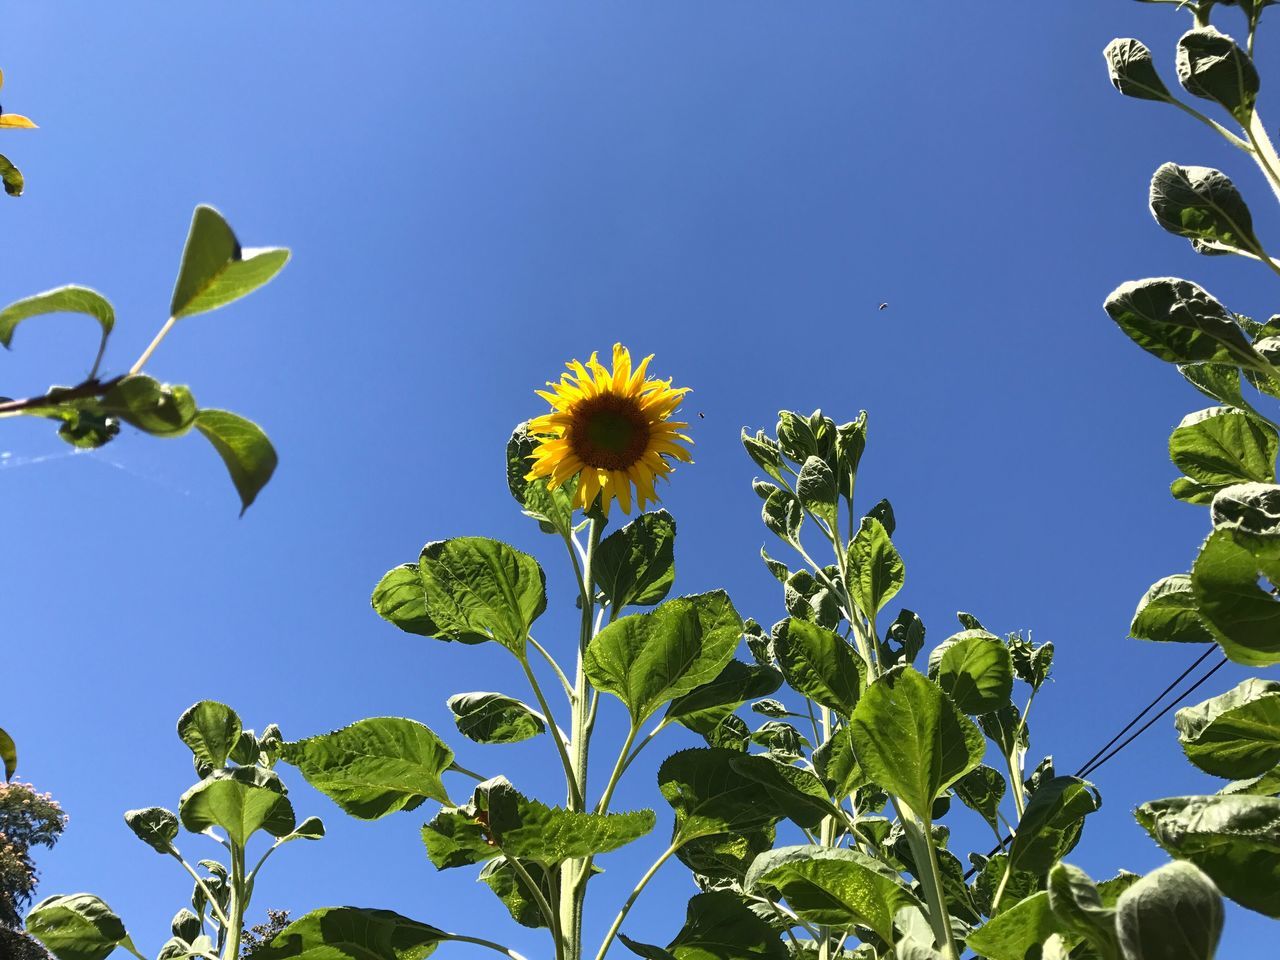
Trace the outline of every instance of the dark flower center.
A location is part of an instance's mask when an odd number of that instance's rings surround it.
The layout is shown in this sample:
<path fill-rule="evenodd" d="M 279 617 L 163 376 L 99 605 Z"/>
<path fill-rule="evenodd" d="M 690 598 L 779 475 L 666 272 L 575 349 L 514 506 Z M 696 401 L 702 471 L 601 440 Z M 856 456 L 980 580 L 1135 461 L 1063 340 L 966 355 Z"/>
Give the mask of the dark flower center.
<path fill-rule="evenodd" d="M 612 470 L 625 470 L 638 462 L 649 445 L 650 433 L 648 422 L 636 399 L 607 393 L 580 402 L 574 407 L 572 424 L 567 436 L 572 450 L 583 463 L 594 468 Z"/>

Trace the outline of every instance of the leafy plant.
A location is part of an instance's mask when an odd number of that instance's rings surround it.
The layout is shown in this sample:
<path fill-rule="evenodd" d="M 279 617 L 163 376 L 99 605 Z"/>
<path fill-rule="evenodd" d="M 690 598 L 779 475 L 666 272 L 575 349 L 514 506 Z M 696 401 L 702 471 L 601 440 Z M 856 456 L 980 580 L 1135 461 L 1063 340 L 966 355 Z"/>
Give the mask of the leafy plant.
<path fill-rule="evenodd" d="M 4 155 L 0 153 L 0 181 L 6 194 L 10 196 L 20 196 L 24 188 L 24 180 L 23 176 L 16 166 Z M 25 116 L 18 114 L 5 113 L 0 108 L 0 129 L 31 129 L 36 127 L 35 123 Z M 3 88 L 4 78 L 3 72 L 0 70 L 0 88 Z"/>

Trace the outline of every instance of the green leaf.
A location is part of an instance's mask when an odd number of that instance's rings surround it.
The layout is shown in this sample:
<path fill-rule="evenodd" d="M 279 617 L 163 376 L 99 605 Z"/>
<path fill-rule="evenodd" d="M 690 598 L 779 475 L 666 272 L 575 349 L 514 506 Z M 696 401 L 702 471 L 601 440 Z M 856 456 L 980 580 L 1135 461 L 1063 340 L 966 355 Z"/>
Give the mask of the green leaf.
<path fill-rule="evenodd" d="M 830 525 L 834 524 L 837 516 L 839 496 L 835 474 L 827 463 L 817 456 L 810 456 L 804 460 L 796 482 L 796 492 L 801 503 L 807 510 Z"/>
<path fill-rule="evenodd" d="M 176 814 L 162 807 L 149 808 L 126 811 L 124 818 L 131 831 L 160 854 L 169 854 L 173 849 L 173 841 L 177 836 L 179 829 L 178 818 Z"/>
<path fill-rule="evenodd" d="M 1245 780 L 1233 781 L 1222 788 L 1219 793 L 1226 795 L 1244 795 L 1269 797 L 1280 795 L 1280 765 L 1259 776 Z"/>
<path fill-rule="evenodd" d="M 688 903 L 686 923 L 666 949 L 640 943 L 624 936 L 619 938 L 637 955 L 654 960 L 787 960 L 790 954 L 780 938 L 781 933 L 744 904 L 735 893 L 726 889 L 697 894 Z"/>
<path fill-rule="evenodd" d="M 748 871 L 744 886 L 749 892 L 776 891 L 800 917 L 812 923 L 830 926 L 842 931 L 851 931 L 856 926 L 868 927 L 887 942 L 894 940 L 893 917 L 902 906 L 918 906 L 918 901 L 895 872 L 857 850 L 807 845 L 778 848 L 761 854 Z"/>
<path fill-rule="evenodd" d="M 1176 574 L 1157 581 L 1140 600 L 1129 630 L 1130 635 L 1136 639 L 1166 642 L 1212 643 L 1215 639 L 1200 617 L 1190 575 Z"/>
<path fill-rule="evenodd" d="M 1215 530 L 1230 530 L 1235 541 L 1241 545 L 1271 557 L 1275 556 L 1280 545 L 1280 485 L 1265 483 L 1240 483 L 1220 490 L 1214 495 L 1210 513 Z"/>
<path fill-rule="evenodd" d="M 378 615 L 407 633 L 434 638 L 440 630 L 426 613 L 426 595 L 419 564 L 401 564 L 387 572 L 375 587 L 371 599 L 372 607 Z"/>
<path fill-rule="evenodd" d="M 1185 379 L 1203 394 L 1219 402 L 1247 412 L 1264 422 L 1266 421 L 1243 396 L 1240 381 L 1240 371 L 1237 366 L 1225 364 L 1200 364 L 1179 365 L 1178 369 Z"/>
<path fill-rule="evenodd" d="M 605 627 L 588 644 L 583 661 L 586 675 L 594 687 L 617 696 L 628 707 L 634 726 L 639 726 L 664 704 L 715 679 L 728 663 L 743 631 L 743 622 L 723 590 L 666 601 L 651 612 L 623 617 Z"/>
<path fill-rule="evenodd" d="M 103 960 L 121 944 L 132 945 L 122 921 L 100 898 L 82 893 L 71 895 L 57 895 L 46 898 L 32 909 L 26 919 L 26 930 L 40 941 L 59 960 Z"/>
<path fill-rule="evenodd" d="M 20 171 L 7 157 L 0 155 L 0 181 L 3 185 L 5 193 L 10 196 L 21 196 L 24 188 L 24 178 Z"/>
<path fill-rule="evenodd" d="M 886 642 L 881 645 L 882 665 L 886 670 L 897 664 L 911 665 L 923 647 L 926 635 L 925 627 L 919 616 L 912 611 L 904 608 L 886 630 Z"/>
<path fill-rule="evenodd" d="M 1248 126 L 1259 88 L 1259 76 L 1251 58 L 1229 37 L 1209 25 L 1190 30 L 1180 38 L 1177 49 L 1176 66 L 1179 82 L 1192 95 L 1213 101 L 1226 108 L 1239 123 Z"/>
<path fill-rule="evenodd" d="M 1217 300 L 1196 284 L 1176 278 L 1153 278 L 1124 283 L 1107 298 L 1104 306 L 1109 315 L 1136 344 L 1161 359 L 1179 364 L 1209 362 L 1254 366 L 1265 362 L 1255 352 L 1234 318 Z"/>
<path fill-rule="evenodd" d="M 873 619 L 879 611 L 899 590 L 904 582 L 905 568 L 901 558 L 880 521 L 872 517 L 864 517 L 849 549 L 849 586 L 855 603 L 869 619 Z"/>
<path fill-rule="evenodd" d="M 762 508 L 762 519 L 768 529 L 784 541 L 794 544 L 799 542 L 800 531 L 804 516 L 802 507 L 798 499 L 787 490 L 778 489 L 769 494 Z"/>
<path fill-rule="evenodd" d="M 783 476 L 783 462 L 779 447 L 776 441 L 766 435 L 763 431 L 759 431 L 753 436 L 748 434 L 746 428 L 742 428 L 741 441 L 746 451 L 753 461 L 770 476 L 780 483 L 785 482 Z"/>
<path fill-rule="evenodd" d="M 999 808 L 1007 789 L 1007 784 L 1003 775 L 998 771 L 985 765 L 980 765 L 956 781 L 953 786 L 956 794 L 964 805 L 980 814 L 987 823 L 998 833 L 1001 829 L 998 816 Z"/>
<path fill-rule="evenodd" d="M 229 755 L 241 736 L 242 728 L 240 717 L 229 707 L 213 700 L 203 700 L 187 709 L 178 720 L 177 731 L 180 738 L 191 750 L 196 760 L 212 767 L 223 767 Z"/>
<path fill-rule="evenodd" d="M 1122 95 L 1141 99 L 1168 102 L 1171 98 L 1167 88 L 1156 72 L 1150 50 L 1138 40 L 1129 38 L 1119 38 L 1111 41 L 1104 50 L 1104 57 L 1107 63 L 1111 82 Z"/>
<path fill-rule="evenodd" d="M 1261 775 L 1280 762 L 1280 682 L 1248 679 L 1227 692 L 1197 705 L 1179 710 L 1175 716 L 1175 723 L 1184 752 L 1192 763 L 1208 773 L 1225 778 L 1242 779 Z"/>
<path fill-rule="evenodd" d="M 986 744 L 977 726 L 957 709 L 939 687 L 909 666 L 896 674 L 887 674 L 868 687 L 849 721 L 854 751 L 871 779 L 903 799 L 917 815 L 928 819 L 934 800 L 942 791 L 981 763 Z"/>
<path fill-rule="evenodd" d="M 452 939 L 448 933 L 387 910 L 346 907 L 327 907 L 310 912 L 287 926 L 270 943 L 257 947 L 253 952 L 254 960 L 421 960 L 430 955 L 441 942 Z"/>
<path fill-rule="evenodd" d="M 528 633 L 533 623 L 546 609 L 545 575 L 535 559 L 501 542 L 481 537 L 461 537 L 426 544 L 419 559 L 426 616 L 435 623 L 441 638 L 473 643 L 482 638 L 496 640 L 519 658 L 524 659 Z"/>
<path fill-rule="evenodd" d="M 1208 877 L 1189 863 L 1170 863 L 1157 869 L 1134 884 L 1120 896 L 1116 909 L 1116 927 L 1125 957 L 1143 960 L 1213 960 L 1223 927 L 1223 906 L 1221 896 Z"/>
<path fill-rule="evenodd" d="M 1089 783 L 1076 777 L 1056 777 L 1041 785 L 1032 796 L 1018 825 L 1010 850 L 1012 869 L 1043 875 L 1059 860 L 1074 848 L 1082 831 L 1084 818 L 1101 807 L 1100 793 Z"/>
<path fill-rule="evenodd" d="M 325 828 L 323 822 L 319 817 L 311 816 L 302 821 L 291 833 L 284 837 L 281 841 L 288 841 L 296 839 L 318 840 L 325 836 Z"/>
<path fill-rule="evenodd" d="M 285 836 L 294 830 L 296 823 L 294 811 L 280 778 L 271 771 L 261 767 L 254 766 L 217 770 L 183 794 L 179 803 L 179 814 L 184 828 L 196 834 L 212 827 L 222 827 L 232 842 L 243 845 L 251 835 L 260 829 L 277 838 Z"/>
<path fill-rule="evenodd" d="M 796 727 L 786 722 L 772 720 L 766 722 L 750 734 L 750 742 L 765 748 L 769 757 L 789 765 L 803 757 L 806 751 L 811 745 Z"/>
<path fill-rule="evenodd" d="M 1150 188 L 1150 207 L 1158 224 L 1173 234 L 1195 241 L 1196 249 L 1204 252 L 1205 245 L 1216 251 L 1240 249 L 1254 254 L 1261 247 L 1253 231 L 1251 214 L 1243 198 L 1229 178 L 1218 170 L 1197 166 L 1183 167 L 1173 163 L 1165 163 L 1154 173 Z"/>
<path fill-rule="evenodd" d="M 845 725 L 835 732 L 828 740 L 812 752 L 812 761 L 816 772 L 832 797 L 845 797 L 868 782 L 868 778 L 859 764 L 854 750 L 849 728 Z"/>
<path fill-rule="evenodd" d="M 198 413 L 194 398 L 187 387 L 162 384 L 147 375 L 130 375 L 123 378 L 103 396 L 101 402 L 105 411 L 154 436 L 177 437 L 187 433 L 194 424 Z"/>
<path fill-rule="evenodd" d="M 1216 530 L 1204 544 L 1193 566 L 1191 581 L 1200 614 L 1229 658 L 1236 662 L 1251 666 L 1266 666 L 1280 662 L 1280 602 L 1267 590 L 1259 586 L 1259 576 L 1265 577 L 1273 583 L 1280 583 L 1280 556 L 1273 550 L 1256 552 L 1236 543 L 1232 530 Z"/>
<path fill-rule="evenodd" d="M 930 656 L 930 676 L 934 675 L 934 661 L 937 654 L 936 681 L 962 712 L 975 715 L 993 711 L 1008 702 L 1012 693 L 1013 665 L 1009 650 L 1001 640 L 983 630 L 965 630 L 942 645 Z"/>
<path fill-rule="evenodd" d="M 521 506 L 526 515 L 538 521 L 541 530 L 548 533 L 556 533 L 567 538 L 573 530 L 573 498 L 578 482 L 577 476 L 571 477 L 554 490 L 549 489 L 547 478 L 526 479 L 533 466 L 533 453 L 540 443 L 540 438 L 530 433 L 527 420 L 518 425 L 509 440 L 506 448 L 508 485 L 513 497 Z"/>
<path fill-rule="evenodd" d="M 1142 804 L 1135 813 L 1138 821 L 1161 847 L 1178 859 L 1190 861 L 1206 873 L 1224 894 L 1244 906 L 1273 918 L 1280 918 L 1280 799 L 1242 795 L 1167 798 Z"/>
<path fill-rule="evenodd" d="M 598 546 L 593 561 L 593 578 L 615 612 L 628 605 L 651 606 L 663 600 L 670 591 L 675 579 L 674 546 L 676 527 L 674 519 L 665 509 L 641 515 L 603 540 Z"/>
<path fill-rule="evenodd" d="M 114 307 L 103 295 L 89 288 L 75 285 L 68 285 L 40 293 L 13 303 L 0 312 L 0 342 L 9 349 L 16 326 L 19 322 L 34 316 L 58 313 L 80 313 L 94 318 L 101 327 L 101 338 L 98 356 L 99 361 L 115 322 Z M 97 365 L 95 361 L 94 370 L 96 374 Z M 0 158 L 0 168 L 4 159 Z"/>
<path fill-rule="evenodd" d="M 0 762 L 3 762 L 6 782 L 11 781 L 17 769 L 18 757 L 15 743 L 11 736 L 2 728 L 0 728 Z"/>
<path fill-rule="evenodd" d="M 1050 905 L 1059 922 L 1077 937 L 1087 939 L 1105 960 L 1122 960 L 1115 931 L 1115 909 L 1104 905 L 1097 887 L 1084 871 L 1065 863 L 1057 863 L 1048 875 L 1048 891 Z"/>
<path fill-rule="evenodd" d="M 310 785 L 336 802 L 345 812 L 359 819 L 373 820 L 400 810 L 414 810 L 428 798 L 450 803 L 440 776 L 453 762 L 453 752 L 426 726 L 404 718 L 374 718 L 363 720 L 334 732 L 282 745 L 281 756 L 287 762 L 297 767 Z"/>
<path fill-rule="evenodd" d="M 990 960 L 1025 960 L 1034 948 L 1042 944 L 1052 935 L 1063 932 L 1064 928 L 1051 909 L 1048 892 L 1041 891 L 1019 902 L 988 921 L 965 938 L 969 949 Z"/>
<path fill-rule="evenodd" d="M 694 729 L 701 729 L 709 719 L 718 722 L 746 701 L 777 691 L 782 682 L 782 675 L 775 669 L 757 664 L 747 664 L 732 658 L 715 679 L 673 700 L 665 714 L 666 719 L 682 722 Z"/>
<path fill-rule="evenodd" d="M 199 917 L 188 909 L 182 908 L 174 916 L 171 922 L 171 931 L 173 935 L 187 943 L 192 943 L 197 937 L 201 935 L 202 925 Z"/>
<path fill-rule="evenodd" d="M 546 928 L 548 923 L 529 886 L 507 857 L 500 856 L 485 863 L 478 877 L 479 881 L 485 883 L 504 904 L 515 921 L 525 927 Z M 530 861 L 520 863 L 524 873 L 529 875 L 547 900 L 551 900 L 558 889 L 558 876 L 554 870 L 548 870 L 537 863 Z"/>
<path fill-rule="evenodd" d="M 182 318 L 216 309 L 242 297 L 268 282 L 283 268 L 291 254 L 284 248 L 242 249 L 230 227 L 218 212 L 210 206 L 200 205 L 195 210 L 183 254 L 170 308 L 171 318 Z"/>
<path fill-rule="evenodd" d="M 791 618 L 776 624 L 772 635 L 773 645 L 779 665 L 789 685 L 800 694 L 847 717 L 852 713 L 866 685 L 867 667 L 860 654 L 846 641 L 831 631 L 812 623 Z"/>
<path fill-rule="evenodd" d="M 432 862 L 439 870 L 482 862 L 499 855 L 534 861 L 548 868 L 569 859 L 582 858 L 610 852 L 650 832 L 656 819 L 652 810 L 604 814 L 576 812 L 548 806 L 519 794 L 504 777 L 495 778 L 478 785 L 468 805 L 444 809 L 423 828 L 423 839 Z"/>
<path fill-rule="evenodd" d="M 274 473 L 278 460 L 275 450 L 265 433 L 257 424 L 236 414 L 218 409 L 206 408 L 198 411 L 194 422 L 196 427 L 209 441 L 223 461 L 242 502 L 241 516 L 253 502 Z"/>
<path fill-rule="evenodd" d="M 447 704 L 453 714 L 459 732 L 473 741 L 487 744 L 520 742 L 544 732 L 546 728 L 543 716 L 522 702 L 498 693 L 474 692 L 457 694 L 448 699 Z"/>
<path fill-rule="evenodd" d="M 1275 479 L 1275 461 L 1280 442 L 1275 430 L 1246 413 L 1227 407 L 1216 407 L 1190 414 L 1184 418 L 1169 439 L 1170 456 L 1176 466 L 1201 486 L 1215 489 L 1250 481 L 1273 483 Z"/>

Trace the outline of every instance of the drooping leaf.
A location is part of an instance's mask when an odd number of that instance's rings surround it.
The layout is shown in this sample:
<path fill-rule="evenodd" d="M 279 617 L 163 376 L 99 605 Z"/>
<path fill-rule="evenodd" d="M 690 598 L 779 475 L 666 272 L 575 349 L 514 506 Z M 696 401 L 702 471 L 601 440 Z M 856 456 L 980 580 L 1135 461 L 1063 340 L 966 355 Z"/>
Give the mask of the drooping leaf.
<path fill-rule="evenodd" d="M 1150 207 L 1158 224 L 1172 233 L 1197 242 L 1197 249 L 1208 246 L 1254 252 L 1261 247 L 1253 231 L 1251 214 L 1243 198 L 1230 179 L 1218 170 L 1196 166 L 1183 167 L 1173 163 L 1165 163 L 1154 173 L 1150 187 Z"/>
<path fill-rule="evenodd" d="M 427 544 L 421 552 L 419 562 L 426 616 L 436 625 L 441 637 L 467 642 L 494 639 L 522 659 L 525 655 L 527 637 L 532 624 L 546 609 L 545 575 L 535 559 L 501 542 L 481 537 L 461 537 Z"/>
<path fill-rule="evenodd" d="M 498 693 L 475 692 L 457 694 L 449 698 L 447 703 L 460 733 L 474 741 L 487 744 L 520 742 L 544 732 L 546 727 L 543 716 L 522 702 Z"/>
<path fill-rule="evenodd" d="M 242 728 L 240 717 L 229 707 L 213 700 L 203 700 L 187 709 L 178 720 L 177 729 L 179 737 L 191 750 L 196 760 L 215 768 L 224 766 L 229 755 L 241 736 Z"/>
<path fill-rule="evenodd" d="M 1280 798 L 1239 795 L 1216 795 L 1167 798 L 1142 804 L 1135 813 L 1138 821 L 1161 847 L 1176 858 L 1189 861 L 1205 872 L 1225 895 L 1246 907 L 1274 918 L 1280 918 Z"/>
<path fill-rule="evenodd" d="M 533 466 L 532 454 L 539 444 L 539 438 L 530 433 L 527 420 L 517 426 L 507 444 L 507 476 L 510 492 L 523 509 L 524 513 L 537 521 L 544 532 L 570 536 L 573 525 L 573 498 L 578 482 L 577 477 L 572 477 L 553 490 L 549 489 L 547 478 L 526 479 Z"/>
<path fill-rule="evenodd" d="M 103 960 L 121 944 L 132 945 L 121 919 L 98 897 L 84 893 L 71 895 L 57 895 L 46 898 L 32 908 L 26 919 L 26 931 L 37 939 L 59 960 Z"/>
<path fill-rule="evenodd" d="M 179 815 L 185 828 L 195 834 L 211 827 L 222 827 L 232 842 L 243 845 L 253 833 L 261 829 L 278 839 L 294 831 L 296 823 L 294 811 L 280 778 L 274 772 L 261 767 L 253 766 L 230 769 L 218 769 L 183 794 L 179 803 Z"/>
<path fill-rule="evenodd" d="M 441 942 L 451 939 L 450 935 L 434 927 L 405 917 L 392 911 L 351 907 L 328 907 L 312 911 L 287 926 L 267 944 L 259 946 L 253 951 L 254 960 L 421 960 L 430 955 Z"/>
<path fill-rule="evenodd" d="M 1209 878 L 1191 863 L 1175 862 L 1160 867 L 1135 883 L 1120 896 L 1116 908 L 1116 927 L 1124 957 L 1145 960 L 1213 960 L 1223 926 L 1223 906 L 1221 896 Z"/>
<path fill-rule="evenodd" d="M 1239 123 L 1248 126 L 1259 88 L 1259 76 L 1251 58 L 1228 36 L 1209 25 L 1190 30 L 1180 38 L 1177 49 L 1176 66 L 1179 81 L 1190 94 L 1216 102 L 1227 109 Z"/>
<path fill-rule="evenodd" d="M 771 849 L 757 857 L 747 874 L 744 886 L 749 891 L 776 891 L 800 917 L 812 923 L 850 932 L 856 926 L 868 927 L 888 942 L 894 939 L 893 915 L 903 906 L 918 906 L 918 901 L 896 873 L 858 850 L 807 845 Z"/>
<path fill-rule="evenodd" d="M 1003 774 L 993 768 L 984 765 L 980 765 L 956 781 L 952 786 L 958 798 L 968 807 L 981 815 L 986 822 L 996 831 L 1000 830 L 998 811 L 1007 789 L 1007 784 Z"/>
<path fill-rule="evenodd" d="M 1232 315 L 1204 289 L 1189 281 L 1173 278 L 1152 278 L 1121 284 L 1107 299 L 1104 306 L 1109 315 L 1136 344 L 1161 359 L 1178 364 L 1207 362 L 1243 364 L 1249 366 L 1262 363 Z"/>
<path fill-rule="evenodd" d="M 284 267 L 291 254 L 284 248 L 242 249 L 234 233 L 218 211 L 201 204 L 195 210 L 182 257 L 169 314 L 176 319 L 216 309 L 242 297 L 268 282 Z"/>
<path fill-rule="evenodd" d="M 904 582 L 905 568 L 901 558 L 880 521 L 872 517 L 864 517 L 849 549 L 849 588 L 854 602 L 868 618 L 873 619 L 879 611 L 899 590 Z"/>
<path fill-rule="evenodd" d="M 986 744 L 978 727 L 958 710 L 939 687 L 909 666 L 897 674 L 887 674 L 868 687 L 849 720 L 853 746 L 860 763 L 871 779 L 903 799 L 918 816 L 927 817 L 938 794 L 981 763 Z"/>
<path fill-rule="evenodd" d="M 651 606 L 660 602 L 667 596 L 674 582 L 674 545 L 676 530 L 674 518 L 664 509 L 641 515 L 607 537 L 598 545 L 593 562 L 593 578 L 615 611 L 629 605 Z"/>
<path fill-rule="evenodd" d="M 1079 839 L 1085 817 L 1100 808 L 1100 794 L 1090 783 L 1075 777 L 1056 777 L 1039 787 L 1031 797 L 1018 825 L 1010 851 L 1012 868 L 1042 875 L 1074 848 Z"/>
<path fill-rule="evenodd" d="M 1157 581 L 1140 600 L 1129 629 L 1130 635 L 1136 639 L 1167 642 L 1212 643 L 1215 638 L 1200 618 L 1190 575 L 1176 574 Z"/>
<path fill-rule="evenodd" d="M 1227 692 L 1197 705 L 1179 710 L 1175 716 L 1175 723 L 1184 752 L 1192 763 L 1214 776 L 1238 779 L 1259 776 L 1280 762 L 1280 682 L 1248 679 Z"/>
<path fill-rule="evenodd" d="M 1013 665 L 1009 650 L 1001 640 L 983 630 L 966 630 L 940 645 L 930 656 L 930 674 L 962 712 L 975 715 L 990 712 L 1009 702 L 1013 681 Z"/>
<path fill-rule="evenodd" d="M 1171 99 L 1167 88 L 1156 72 L 1150 50 L 1138 40 L 1129 38 L 1119 38 L 1111 41 L 1104 50 L 1104 57 L 1107 63 L 1111 82 L 1121 94 L 1139 99 L 1165 101 Z"/>
<path fill-rule="evenodd" d="M 298 768 L 309 784 L 336 802 L 345 812 L 360 819 L 373 820 L 399 810 L 414 810 L 428 798 L 450 803 L 440 776 L 453 762 L 453 752 L 426 726 L 404 718 L 371 718 L 333 732 L 281 745 L 281 757 Z"/>
<path fill-rule="evenodd" d="M 462 807 L 444 809 L 423 828 L 423 839 L 430 858 L 437 868 L 444 869 L 482 862 L 499 855 L 534 861 L 548 868 L 566 860 L 608 853 L 648 833 L 654 826 L 655 816 L 652 810 L 602 814 L 578 812 L 548 807 L 517 792 L 505 778 L 499 777 L 478 784 L 470 802 Z"/>
<path fill-rule="evenodd" d="M 1193 566 L 1191 580 L 1195 600 L 1200 614 L 1227 656 L 1236 662 L 1251 666 L 1266 666 L 1280 662 L 1280 602 L 1268 591 L 1259 586 L 1259 577 L 1265 577 L 1273 583 L 1280 583 L 1280 549 L 1250 549 L 1237 542 L 1232 530 L 1222 529 L 1214 532 L 1203 546 Z"/>
<path fill-rule="evenodd" d="M 777 624 L 772 633 L 773 647 L 780 667 L 790 686 L 797 692 L 846 717 L 851 714 L 866 684 L 867 666 L 860 655 L 849 643 L 833 632 L 806 621 L 790 618 Z"/>
<path fill-rule="evenodd" d="M 198 411 L 193 424 L 210 443 L 223 461 L 242 502 L 242 515 L 253 502 L 274 473 L 278 460 L 275 450 L 264 431 L 255 423 L 228 411 L 206 408 Z"/>
<path fill-rule="evenodd" d="M 715 679 L 728 663 L 743 631 L 743 622 L 723 590 L 666 601 L 651 612 L 622 617 L 604 628 L 589 643 L 584 658 L 585 673 L 595 688 L 616 696 L 627 706 L 636 727 L 654 714 L 662 705 Z"/>
<path fill-rule="evenodd" d="M 179 831 L 178 816 L 172 812 L 160 807 L 149 808 L 126 811 L 124 818 L 131 831 L 160 854 L 168 854 L 172 849 L 172 843 Z"/>
<path fill-rule="evenodd" d="M 747 701 L 776 691 L 782 683 L 782 675 L 771 667 L 745 663 L 731 658 L 716 678 L 673 700 L 665 714 L 666 718 L 684 723 L 698 730 L 707 720 L 714 719 L 717 723 L 739 706 Z"/>
<path fill-rule="evenodd" d="M 113 306 L 103 295 L 89 288 L 75 285 L 67 285 L 25 298 L 9 305 L 0 312 L 0 343 L 9 349 L 16 326 L 22 321 L 34 316 L 58 313 L 80 313 L 91 317 L 97 321 L 101 329 L 99 357 L 114 326 L 115 315 Z M 0 169 L 6 163 L 0 157 Z M 21 188 L 21 175 L 18 179 L 19 193 Z"/>

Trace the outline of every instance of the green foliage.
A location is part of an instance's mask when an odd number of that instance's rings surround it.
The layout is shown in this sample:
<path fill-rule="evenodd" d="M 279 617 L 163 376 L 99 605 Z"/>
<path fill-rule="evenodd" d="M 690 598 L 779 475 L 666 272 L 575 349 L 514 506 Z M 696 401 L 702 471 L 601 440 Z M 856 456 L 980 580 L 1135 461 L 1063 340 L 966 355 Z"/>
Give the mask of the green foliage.
<path fill-rule="evenodd" d="M 449 698 L 448 707 L 453 713 L 459 732 L 478 743 L 510 743 L 521 742 L 546 731 L 545 719 L 522 702 L 498 693 L 477 692 L 457 694 Z"/>
<path fill-rule="evenodd" d="M 1280 763 L 1280 682 L 1249 679 L 1227 692 L 1195 706 L 1179 710 L 1175 718 L 1181 744 L 1189 760 L 1206 772 L 1221 777 L 1244 779 L 1262 775 Z"/>
<path fill-rule="evenodd" d="M 391 911 L 350 907 L 329 907 L 313 911 L 290 924 L 269 943 L 255 951 L 253 960 L 420 960 L 432 954 L 441 942 L 452 939 L 448 934 L 432 926 L 409 919 Z"/>
<path fill-rule="evenodd" d="M 121 944 L 136 954 L 122 921 L 102 900 L 89 894 L 77 894 L 68 896 L 52 896 L 38 903 L 28 915 L 26 925 L 28 932 L 41 941 L 48 950 L 60 960 L 103 960 Z"/>
<path fill-rule="evenodd" d="M 674 555 L 675 521 L 665 509 L 641 515 L 603 540 L 599 545 L 594 559 L 593 572 L 595 582 L 612 608 L 617 609 L 632 605 L 651 606 L 663 600 L 670 591 L 675 579 Z"/>

